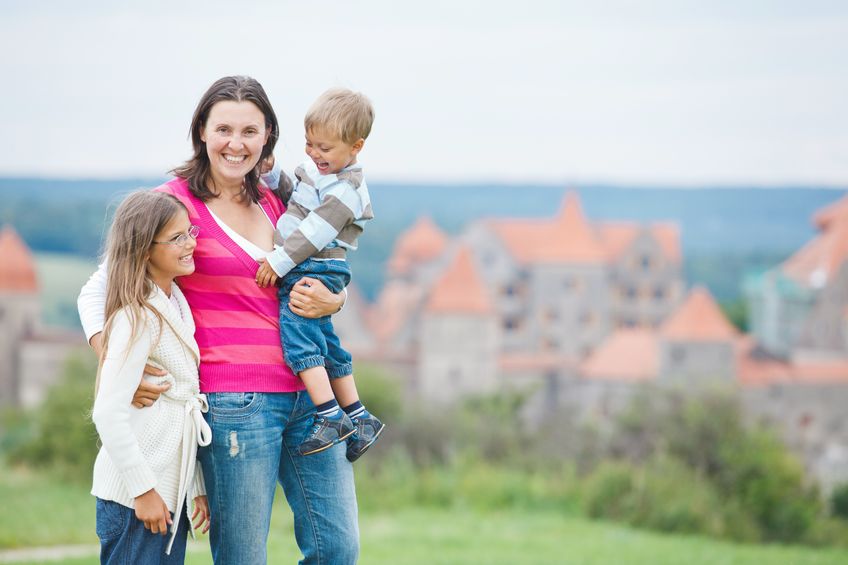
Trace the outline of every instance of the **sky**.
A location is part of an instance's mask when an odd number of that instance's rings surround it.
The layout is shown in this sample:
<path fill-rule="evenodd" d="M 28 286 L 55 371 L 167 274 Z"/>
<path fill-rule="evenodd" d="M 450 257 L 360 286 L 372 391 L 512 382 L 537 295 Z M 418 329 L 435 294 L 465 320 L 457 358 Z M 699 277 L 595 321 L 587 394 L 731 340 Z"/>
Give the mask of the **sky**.
<path fill-rule="evenodd" d="M 0 176 L 81 177 L 162 176 L 189 156 L 188 126 L 196 103 L 209 85 L 221 76 L 246 73 L 264 85 L 282 125 L 276 156 L 289 169 L 304 158 L 302 115 L 321 91 L 337 85 L 362 91 L 373 100 L 377 117 L 361 158 L 368 179 L 401 182 L 610 183 L 636 185 L 810 185 L 848 188 L 848 3 L 842 1 L 662 0 L 592 2 L 563 0 L 401 2 L 384 0 L 306 2 L 193 0 L 98 1 L 4 0 L 0 31 L 3 131 Z"/>

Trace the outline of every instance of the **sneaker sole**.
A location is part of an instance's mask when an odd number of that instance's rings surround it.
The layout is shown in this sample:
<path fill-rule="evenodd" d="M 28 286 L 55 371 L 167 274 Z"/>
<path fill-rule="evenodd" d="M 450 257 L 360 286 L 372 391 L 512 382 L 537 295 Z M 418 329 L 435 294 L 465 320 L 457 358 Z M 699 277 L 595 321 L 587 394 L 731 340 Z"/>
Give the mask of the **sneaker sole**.
<path fill-rule="evenodd" d="M 385 429 L 386 425 L 382 424 L 379 430 L 375 434 L 373 439 L 368 443 L 364 446 L 357 456 L 352 459 L 348 457 L 348 461 L 352 463 L 357 460 L 375 443 L 382 432 Z"/>
<path fill-rule="evenodd" d="M 334 446 L 344 441 L 352 435 L 355 431 L 355 428 L 345 435 L 340 437 L 332 443 L 326 445 L 305 453 L 300 453 L 301 456 L 306 456 L 321 452 Z"/>

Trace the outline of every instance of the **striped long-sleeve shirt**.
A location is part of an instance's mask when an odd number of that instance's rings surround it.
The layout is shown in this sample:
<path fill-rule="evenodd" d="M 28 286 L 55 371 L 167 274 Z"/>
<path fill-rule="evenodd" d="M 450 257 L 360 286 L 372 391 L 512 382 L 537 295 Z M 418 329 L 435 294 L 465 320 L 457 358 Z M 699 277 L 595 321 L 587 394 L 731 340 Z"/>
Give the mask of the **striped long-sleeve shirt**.
<path fill-rule="evenodd" d="M 282 277 L 298 264 L 309 258 L 344 258 L 347 250 L 355 250 L 358 238 L 368 220 L 373 218 L 369 193 L 359 164 L 352 165 L 335 174 L 321 175 L 315 165 L 310 161 L 298 167 L 295 172 L 296 182 L 286 211 L 276 223 L 275 243 L 278 247 L 266 258 L 277 275 Z"/>

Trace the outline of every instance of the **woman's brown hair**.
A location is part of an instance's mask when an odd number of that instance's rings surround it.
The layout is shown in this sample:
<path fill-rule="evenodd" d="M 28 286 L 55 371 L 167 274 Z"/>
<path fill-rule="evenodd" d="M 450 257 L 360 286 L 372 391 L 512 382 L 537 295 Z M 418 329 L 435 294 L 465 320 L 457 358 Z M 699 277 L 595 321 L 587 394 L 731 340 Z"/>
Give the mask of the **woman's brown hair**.
<path fill-rule="evenodd" d="M 194 153 L 192 157 L 181 166 L 174 168 L 170 173 L 187 180 L 192 194 L 205 202 L 218 195 L 209 188 L 211 180 L 211 168 L 205 145 L 200 136 L 213 106 L 220 101 L 251 102 L 264 114 L 266 128 L 269 132 L 268 140 L 263 148 L 257 166 L 244 178 L 243 197 L 254 203 L 258 202 L 261 196 L 259 186 L 259 163 L 272 154 L 279 135 L 279 124 L 266 93 L 260 83 L 251 77 L 243 76 L 228 76 L 218 80 L 210 86 L 197 105 L 192 119 L 190 131 Z"/>

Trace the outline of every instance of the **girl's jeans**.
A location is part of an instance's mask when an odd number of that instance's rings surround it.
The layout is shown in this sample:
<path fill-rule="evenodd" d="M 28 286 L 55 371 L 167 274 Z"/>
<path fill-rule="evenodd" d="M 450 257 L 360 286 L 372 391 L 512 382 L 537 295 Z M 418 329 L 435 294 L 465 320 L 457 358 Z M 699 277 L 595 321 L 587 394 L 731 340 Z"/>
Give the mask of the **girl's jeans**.
<path fill-rule="evenodd" d="M 185 511 L 179 518 L 179 528 L 170 555 L 166 555 L 165 551 L 171 537 L 170 530 L 165 535 L 155 534 L 144 528 L 144 523 L 135 516 L 135 510 L 113 501 L 96 498 L 96 530 L 101 546 L 100 561 L 102 565 L 122 565 L 131 563 L 135 565 L 183 565 L 189 524 Z"/>
<path fill-rule="evenodd" d="M 213 432 L 212 444 L 199 449 L 198 456 L 202 465 L 211 513 L 210 541 L 214 563 L 218 565 L 254 565 L 267 563 L 266 546 L 276 482 L 280 483 L 293 513 L 296 540 L 304 558 L 300 563 L 304 565 L 345 565 L 357 562 L 359 547 L 357 507 L 352 467 L 346 459 L 344 443 L 316 454 L 300 457 L 297 448 L 309 431 L 315 409 L 305 390 L 291 393 L 207 393 L 210 410 L 205 416 Z"/>

